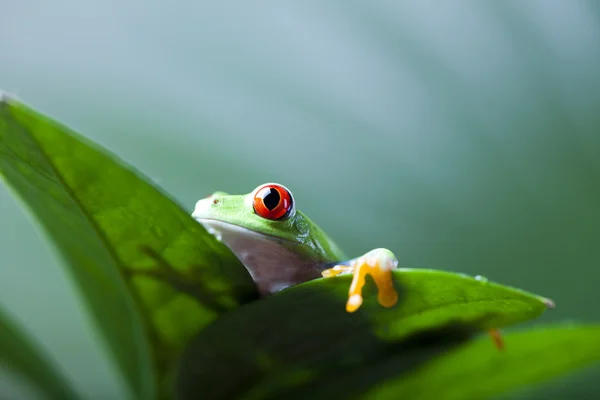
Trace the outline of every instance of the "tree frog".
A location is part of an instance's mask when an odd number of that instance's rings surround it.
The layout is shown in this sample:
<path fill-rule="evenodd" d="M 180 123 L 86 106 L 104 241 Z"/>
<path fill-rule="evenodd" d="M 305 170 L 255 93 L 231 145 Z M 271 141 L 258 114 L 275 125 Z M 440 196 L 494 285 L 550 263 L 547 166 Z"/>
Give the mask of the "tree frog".
<path fill-rule="evenodd" d="M 216 192 L 196 203 L 192 216 L 228 247 L 244 265 L 257 285 L 261 296 L 269 295 L 290 286 L 317 278 L 349 274 L 353 275 L 346 306 L 348 312 L 355 312 L 363 303 L 362 290 L 365 284 L 366 275 L 371 275 L 378 289 L 378 302 L 385 307 L 393 307 L 399 299 L 392 281 L 392 270 L 397 268 L 398 260 L 390 250 L 382 248 L 374 249 L 359 257 L 349 260 L 330 237 L 297 208 L 292 192 L 281 184 L 267 183 L 259 186 L 250 193 L 243 195 L 232 195 L 222 192 Z"/>
<path fill-rule="evenodd" d="M 398 302 L 398 295 L 393 285 L 392 272 L 399 265 L 396 256 L 388 249 L 378 248 L 354 259 L 348 259 L 332 239 L 303 213 L 296 209 L 296 203 L 290 190 L 281 184 L 264 183 L 245 195 L 230 195 L 224 192 L 216 192 L 196 203 L 192 216 L 231 250 L 247 269 L 258 287 L 259 292 L 263 297 L 299 283 L 322 277 L 326 278 L 344 274 L 352 274 L 353 278 L 349 288 L 346 311 L 355 312 L 363 303 L 362 290 L 365 284 L 367 275 L 371 275 L 377 287 L 379 303 L 384 307 L 392 307 Z M 489 333 L 495 346 L 501 351 L 504 347 L 502 336 L 497 329 L 491 329 Z"/>

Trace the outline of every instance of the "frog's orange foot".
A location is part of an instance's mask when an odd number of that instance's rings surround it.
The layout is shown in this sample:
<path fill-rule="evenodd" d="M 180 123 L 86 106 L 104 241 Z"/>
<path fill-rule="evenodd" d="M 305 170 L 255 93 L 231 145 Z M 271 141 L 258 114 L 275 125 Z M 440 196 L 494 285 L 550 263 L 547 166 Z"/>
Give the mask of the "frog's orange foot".
<path fill-rule="evenodd" d="M 398 261 L 394 254 L 386 249 L 380 248 L 371 251 L 362 256 L 352 260 L 350 266 L 337 265 L 322 272 L 322 276 L 327 277 L 336 276 L 341 274 L 352 273 L 353 277 L 346 306 L 347 312 L 354 312 L 363 304 L 362 290 L 366 281 L 366 275 L 371 275 L 378 289 L 378 300 L 381 305 L 385 307 L 392 307 L 398 302 L 398 295 L 393 285 L 392 275 L 391 271 L 397 267 Z"/>
<path fill-rule="evenodd" d="M 504 350 L 505 346 L 503 338 L 501 332 L 497 329 L 490 329 L 488 332 L 496 348 L 500 351 Z M 547 308 L 555 308 L 555 304 L 554 301 L 548 298 L 541 298 L 541 301 L 545 304 Z"/>
<path fill-rule="evenodd" d="M 496 348 L 500 351 L 504 350 L 504 341 L 501 332 L 497 329 L 492 329 L 488 331 L 488 332 Z"/>

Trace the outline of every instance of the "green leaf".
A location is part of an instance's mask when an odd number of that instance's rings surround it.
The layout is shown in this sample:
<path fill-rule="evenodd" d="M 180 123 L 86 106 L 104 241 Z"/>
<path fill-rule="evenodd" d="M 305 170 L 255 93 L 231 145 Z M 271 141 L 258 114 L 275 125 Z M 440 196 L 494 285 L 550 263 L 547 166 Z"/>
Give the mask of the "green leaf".
<path fill-rule="evenodd" d="M 501 353 L 492 350 L 486 340 L 481 339 L 467 344 L 448 353 L 428 363 L 421 368 L 403 376 L 397 380 L 387 382 L 367 394 L 368 399 L 383 399 L 396 398 L 452 400 L 483 399 L 528 385 L 541 382 L 592 364 L 600 362 L 600 325 L 575 325 L 571 326 L 549 326 L 528 331 L 509 333 L 505 338 L 506 350 Z"/>
<path fill-rule="evenodd" d="M 351 277 L 347 276 L 315 280 L 285 290 L 261 301 L 252 303 L 225 315 L 198 335 L 183 354 L 177 381 L 178 392 L 182 399 L 200 392 L 208 398 L 233 398 L 256 399 L 270 398 L 335 397 L 344 398 L 368 389 L 387 378 L 392 378 L 419 365 L 438 353 L 461 343 L 474 333 L 493 328 L 504 327 L 538 317 L 550 303 L 548 299 L 490 282 L 481 281 L 465 275 L 433 270 L 401 269 L 394 272 L 394 280 L 401 297 L 398 306 L 387 309 L 377 303 L 373 284 L 369 281 L 365 291 L 365 302 L 357 312 L 350 314 L 344 311 Z M 486 344 L 491 351 L 496 351 L 492 341 L 487 339 Z"/>
<path fill-rule="evenodd" d="M 189 339 L 223 312 L 257 297 L 255 286 L 246 270 L 226 247 L 213 237 L 184 210 L 146 180 L 107 152 L 60 124 L 11 99 L 4 98 L 0 103 L 0 170 L 7 182 L 35 216 L 56 245 L 79 289 L 81 299 L 85 302 L 108 346 L 110 353 L 136 397 L 144 400 L 156 397 L 154 362 L 157 368 L 163 395 L 168 391 L 169 368 Z M 165 270 L 157 267 L 156 263 L 169 263 L 184 277 L 177 290 L 152 276 Z M 146 322 L 145 329 L 140 316 L 140 309 Z M 133 290 L 133 297 L 128 289 L 127 282 Z"/>
<path fill-rule="evenodd" d="M 7 313 L 0 309 L 0 366 L 5 366 L 11 371 L 26 379 L 31 385 L 39 390 L 47 399 L 60 400 L 74 400 L 80 398 L 71 387 L 67 380 L 53 363 L 49 361 L 46 355 L 12 320 Z"/>

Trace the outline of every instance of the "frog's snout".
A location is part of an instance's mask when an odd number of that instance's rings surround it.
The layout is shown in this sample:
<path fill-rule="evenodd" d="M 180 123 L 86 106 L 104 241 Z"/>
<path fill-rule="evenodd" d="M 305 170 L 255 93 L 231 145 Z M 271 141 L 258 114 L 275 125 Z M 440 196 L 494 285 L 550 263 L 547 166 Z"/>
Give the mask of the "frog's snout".
<path fill-rule="evenodd" d="M 220 203 L 220 200 L 212 195 L 198 201 L 195 206 L 192 216 L 194 219 L 199 220 L 208 217 L 211 213 L 212 208 Z"/>

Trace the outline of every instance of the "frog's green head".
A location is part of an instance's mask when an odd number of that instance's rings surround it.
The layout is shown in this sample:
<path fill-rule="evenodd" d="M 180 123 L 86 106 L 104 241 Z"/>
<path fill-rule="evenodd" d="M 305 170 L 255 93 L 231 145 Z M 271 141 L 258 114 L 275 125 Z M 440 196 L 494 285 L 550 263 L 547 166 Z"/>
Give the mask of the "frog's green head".
<path fill-rule="evenodd" d="M 324 260 L 339 261 L 343 256 L 338 248 L 328 236 L 302 213 L 296 209 L 296 205 L 293 195 L 285 186 L 274 183 L 268 183 L 259 186 L 249 194 L 241 195 L 232 195 L 222 192 L 217 192 L 197 202 L 192 216 L 201 223 L 210 231 L 231 247 L 234 242 L 243 240 L 247 242 L 244 247 L 251 251 L 252 246 L 260 246 L 261 241 L 267 240 L 274 241 L 294 251 L 316 260 Z"/>

